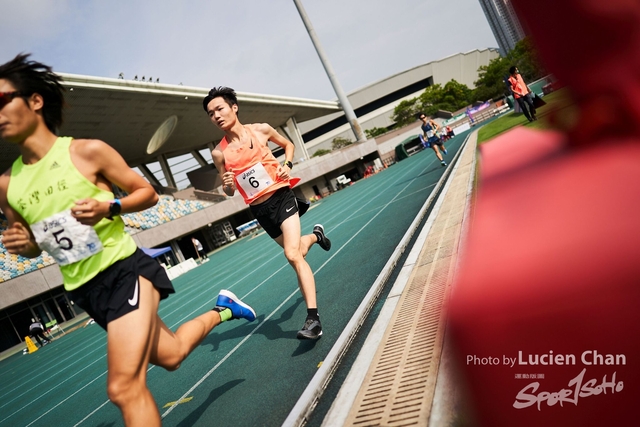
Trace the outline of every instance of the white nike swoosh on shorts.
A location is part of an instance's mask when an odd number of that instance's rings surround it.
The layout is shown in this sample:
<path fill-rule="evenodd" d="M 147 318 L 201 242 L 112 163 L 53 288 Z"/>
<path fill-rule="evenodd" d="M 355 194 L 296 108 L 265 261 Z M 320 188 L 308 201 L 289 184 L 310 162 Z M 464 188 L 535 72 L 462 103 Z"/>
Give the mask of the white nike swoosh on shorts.
<path fill-rule="evenodd" d="M 286 212 L 290 212 L 294 207 L 293 206 L 287 209 L 286 208 Z"/>
<path fill-rule="evenodd" d="M 128 300 L 128 303 L 132 306 L 133 306 L 137 305 L 138 301 L 139 283 L 139 282 L 137 279 L 136 282 L 134 293 L 132 298 Z"/>

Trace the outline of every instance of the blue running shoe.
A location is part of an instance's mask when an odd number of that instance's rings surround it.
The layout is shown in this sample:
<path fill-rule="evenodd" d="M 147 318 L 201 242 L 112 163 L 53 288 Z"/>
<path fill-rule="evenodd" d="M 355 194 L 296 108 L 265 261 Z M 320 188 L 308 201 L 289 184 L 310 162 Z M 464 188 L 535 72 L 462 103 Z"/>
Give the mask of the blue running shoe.
<path fill-rule="evenodd" d="M 441 150 L 446 156 L 448 153 L 448 151 L 446 149 L 442 148 Z"/>
<path fill-rule="evenodd" d="M 237 319 L 244 318 L 251 322 L 256 319 L 255 311 L 248 305 L 244 303 L 234 294 L 230 291 L 226 290 L 221 290 L 217 298 L 216 307 L 225 307 L 230 309 L 232 313 L 232 318 Z"/>

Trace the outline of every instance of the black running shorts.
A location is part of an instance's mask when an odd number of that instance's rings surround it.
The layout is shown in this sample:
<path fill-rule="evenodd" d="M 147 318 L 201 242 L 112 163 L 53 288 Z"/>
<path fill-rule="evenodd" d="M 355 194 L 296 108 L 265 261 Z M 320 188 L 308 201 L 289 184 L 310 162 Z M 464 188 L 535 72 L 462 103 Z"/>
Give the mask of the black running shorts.
<path fill-rule="evenodd" d="M 443 142 L 436 136 L 434 136 L 428 139 L 429 144 L 434 145 L 443 145 Z"/>
<path fill-rule="evenodd" d="M 290 187 L 284 187 L 275 191 L 271 197 L 264 202 L 257 205 L 250 205 L 250 209 L 254 216 L 258 221 L 262 227 L 269 235 L 273 239 L 279 237 L 282 233 L 280 226 L 286 219 L 298 213 L 298 203 L 295 195 Z"/>
<path fill-rule="evenodd" d="M 160 294 L 162 300 L 170 294 L 175 292 L 171 282 L 162 266 L 155 260 L 138 248 L 132 255 L 122 260 L 118 261 L 78 288 L 70 292 L 71 299 L 91 316 L 106 331 L 108 323 L 139 308 L 139 298 L 138 277 L 142 276 L 151 282 Z"/>

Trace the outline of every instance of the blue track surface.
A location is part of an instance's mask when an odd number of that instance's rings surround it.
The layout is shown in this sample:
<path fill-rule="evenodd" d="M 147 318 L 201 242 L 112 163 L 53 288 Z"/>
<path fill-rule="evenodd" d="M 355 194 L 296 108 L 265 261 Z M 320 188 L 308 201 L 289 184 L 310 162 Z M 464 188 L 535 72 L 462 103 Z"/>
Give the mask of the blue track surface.
<path fill-rule="evenodd" d="M 322 223 L 333 244 L 329 253 L 314 245 L 307 257 L 316 277 L 318 305 L 325 333 L 319 341 L 298 341 L 295 334 L 305 321 L 306 308 L 297 286 L 296 276 L 284 257 L 281 248 L 264 233 L 237 241 L 209 256 L 211 261 L 173 280 L 177 293 L 161 303 L 160 315 L 168 326 L 174 329 L 186 320 L 212 308 L 220 289 L 229 289 L 257 310 L 258 319 L 251 323 L 241 320 L 224 323 L 213 331 L 175 373 L 149 366 L 148 383 L 162 414 L 164 426 L 209 426 L 213 425 L 276 426 L 282 423 L 396 247 L 445 169 L 430 149 L 418 153 L 365 180 L 360 181 L 314 204 L 302 219 L 303 233 L 310 233 L 314 224 Z M 106 334 L 95 324 L 68 334 L 31 355 L 16 355 L 0 362 L 0 426 L 118 426 L 123 424 L 119 411 L 106 397 Z M 452 159 L 466 136 L 466 132 L 447 142 L 448 160 Z"/>

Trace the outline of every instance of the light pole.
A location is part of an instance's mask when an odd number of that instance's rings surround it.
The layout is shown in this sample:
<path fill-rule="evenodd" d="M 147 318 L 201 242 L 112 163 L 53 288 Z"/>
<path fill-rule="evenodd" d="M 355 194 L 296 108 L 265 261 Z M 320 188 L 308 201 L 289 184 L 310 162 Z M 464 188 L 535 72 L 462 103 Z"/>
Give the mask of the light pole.
<path fill-rule="evenodd" d="M 296 6 L 309 35 L 334 89 L 347 119 L 358 142 L 361 142 L 366 140 L 356 116 L 351 106 L 347 97 L 341 87 L 329 62 L 321 46 L 314 29 L 301 3 L 301 0 L 293 0 Z"/>

